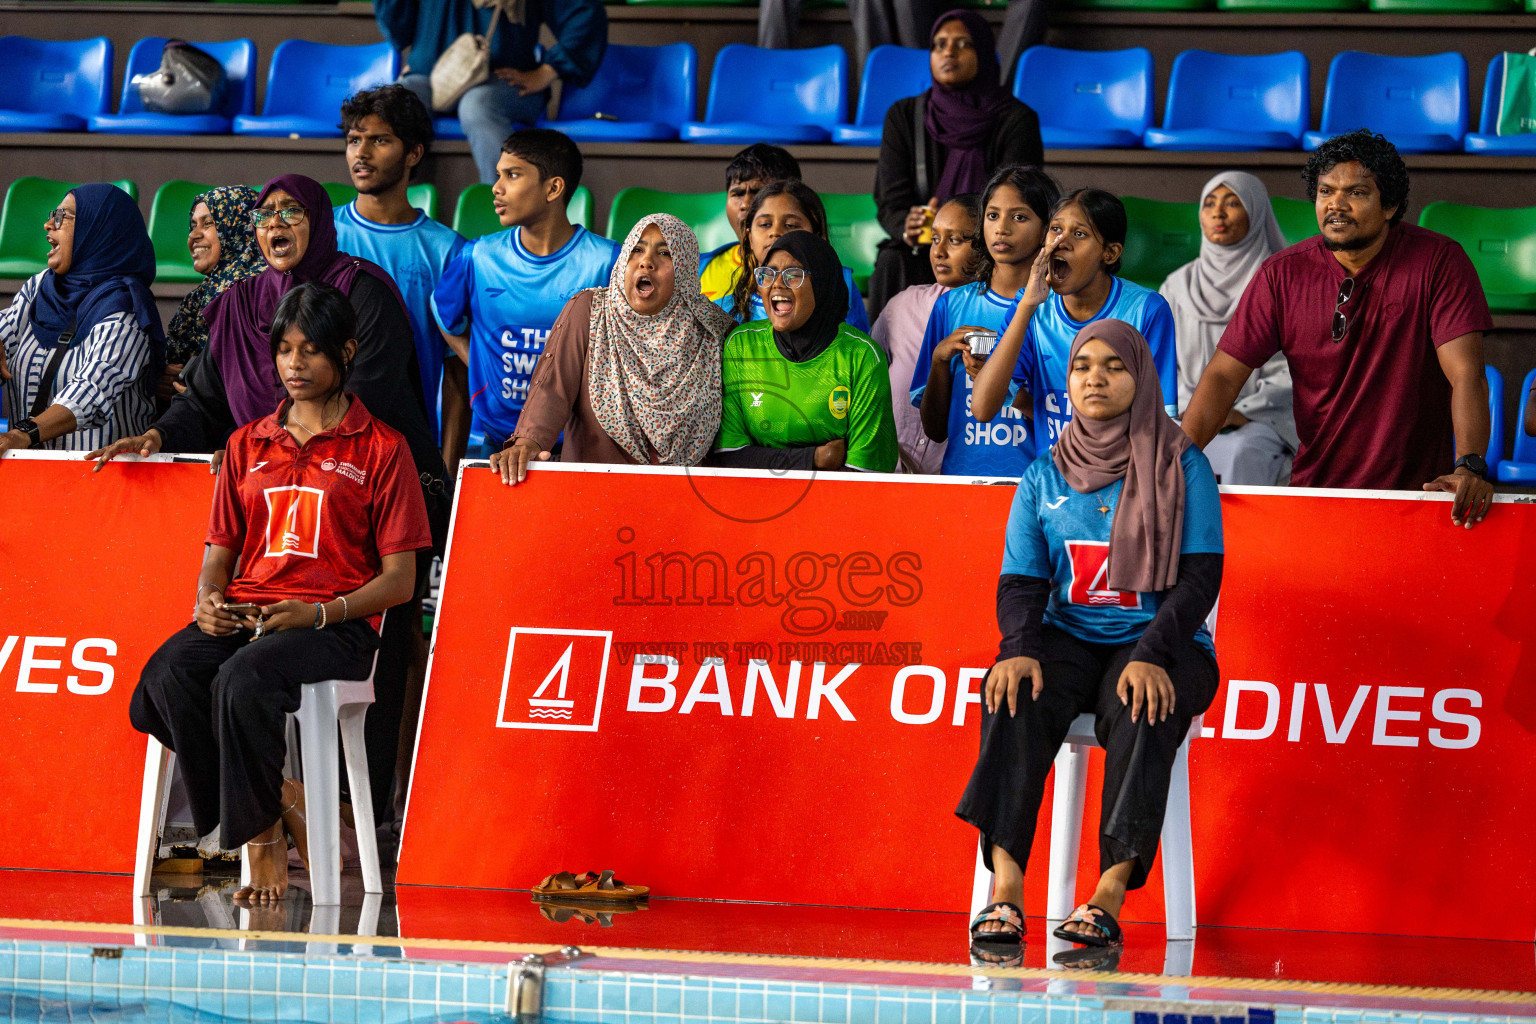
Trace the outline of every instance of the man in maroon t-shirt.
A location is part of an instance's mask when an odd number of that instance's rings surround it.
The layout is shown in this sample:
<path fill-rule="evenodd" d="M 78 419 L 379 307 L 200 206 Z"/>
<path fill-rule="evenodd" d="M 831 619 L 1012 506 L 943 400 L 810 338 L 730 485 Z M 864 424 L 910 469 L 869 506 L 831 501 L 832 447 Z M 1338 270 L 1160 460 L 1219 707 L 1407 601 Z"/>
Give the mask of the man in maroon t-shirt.
<path fill-rule="evenodd" d="M 1299 446 L 1291 481 L 1298 486 L 1386 489 L 1422 488 L 1453 492 L 1452 522 L 1469 528 L 1487 514 L 1494 494 L 1484 457 L 1491 428 L 1481 334 L 1493 326 L 1486 300 L 1470 259 L 1453 239 L 1402 222 L 1408 196 L 1408 173 L 1394 147 L 1380 136 L 1361 130 L 1329 140 L 1313 154 L 1302 176 L 1315 203 L 1321 234 L 1271 256 L 1247 287 L 1181 423 L 1201 448 L 1217 435 L 1249 374 L 1283 350 L 1291 368 Z"/>

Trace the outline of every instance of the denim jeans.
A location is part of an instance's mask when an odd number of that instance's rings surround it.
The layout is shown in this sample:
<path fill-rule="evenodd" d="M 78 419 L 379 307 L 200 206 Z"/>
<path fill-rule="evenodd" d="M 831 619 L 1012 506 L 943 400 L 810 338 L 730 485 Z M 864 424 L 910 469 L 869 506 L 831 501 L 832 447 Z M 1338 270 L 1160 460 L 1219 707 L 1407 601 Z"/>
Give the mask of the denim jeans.
<path fill-rule="evenodd" d="M 523 96 L 506 83 L 494 77 L 490 81 L 468 90 L 459 101 L 456 112 L 468 140 L 480 179 L 483 183 L 492 184 L 496 179 L 496 165 L 499 159 L 503 142 L 516 128 L 532 126 L 545 110 L 549 97 L 547 92 Z M 413 73 L 401 76 L 399 83 L 412 91 L 431 109 L 431 88 L 429 75 Z"/>

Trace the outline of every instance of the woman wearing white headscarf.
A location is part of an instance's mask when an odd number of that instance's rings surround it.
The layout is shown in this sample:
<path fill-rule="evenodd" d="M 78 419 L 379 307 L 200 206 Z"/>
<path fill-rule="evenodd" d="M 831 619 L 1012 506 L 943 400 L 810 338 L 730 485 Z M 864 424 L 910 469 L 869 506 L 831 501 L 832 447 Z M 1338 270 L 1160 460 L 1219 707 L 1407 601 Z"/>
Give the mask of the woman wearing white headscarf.
<path fill-rule="evenodd" d="M 1200 257 L 1171 273 L 1159 290 L 1172 308 L 1175 321 L 1179 376 L 1179 407 L 1182 415 L 1245 289 L 1265 260 L 1286 246 L 1263 183 L 1252 174 L 1225 170 L 1208 181 L 1202 188 L 1200 210 L 1202 237 Z M 1221 483 L 1273 485 L 1287 482 L 1298 441 L 1292 410 L 1292 381 L 1285 357 L 1279 353 L 1248 379 L 1222 431 L 1204 451 Z"/>
<path fill-rule="evenodd" d="M 699 464 L 712 445 L 721 419 L 721 353 L 725 337 L 736 324 L 731 315 L 701 295 L 698 276 L 699 248 L 694 232 L 673 215 L 657 214 L 644 217 L 630 232 L 613 267 L 608 287 L 580 291 L 571 298 L 555 324 L 531 379 L 529 394 L 515 432 L 502 451 L 492 454 L 491 465 L 509 485 L 523 480 L 530 461 L 549 459 L 556 440 L 565 435 L 559 459 L 566 462 L 688 466 Z"/>

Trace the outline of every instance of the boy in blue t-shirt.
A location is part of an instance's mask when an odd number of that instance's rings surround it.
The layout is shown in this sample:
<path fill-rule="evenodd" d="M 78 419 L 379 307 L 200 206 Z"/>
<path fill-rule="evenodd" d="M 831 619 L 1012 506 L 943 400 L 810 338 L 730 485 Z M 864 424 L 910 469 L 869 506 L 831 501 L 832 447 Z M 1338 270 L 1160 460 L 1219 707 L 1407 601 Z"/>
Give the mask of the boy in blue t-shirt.
<path fill-rule="evenodd" d="M 433 295 L 431 309 L 453 348 L 468 363 L 471 416 L 470 457 L 486 457 L 500 449 L 515 430 L 535 366 L 554 323 L 570 298 L 583 289 L 606 286 L 620 246 L 569 222 L 566 207 L 582 176 L 582 157 L 570 138 L 549 129 L 525 129 L 507 137 L 492 192 L 498 219 L 508 229 L 468 243 L 449 266 Z"/>
<path fill-rule="evenodd" d="M 346 138 L 348 170 L 358 198 L 334 211 L 339 249 L 379 264 L 392 276 L 405 302 L 412 328 L 429 423 L 440 444 L 444 442 L 439 415 L 447 344 L 434 323 L 430 308 L 432 294 L 447 267 L 465 243 L 460 235 L 411 206 L 406 194 L 412 171 L 427 154 L 434 137 L 430 114 L 416 95 L 400 85 L 386 85 L 355 94 L 341 105 L 341 122 Z M 442 444 L 451 475 L 463 440 Z M 452 383 L 461 375 L 449 374 L 444 404 L 453 409 L 458 394 Z"/>

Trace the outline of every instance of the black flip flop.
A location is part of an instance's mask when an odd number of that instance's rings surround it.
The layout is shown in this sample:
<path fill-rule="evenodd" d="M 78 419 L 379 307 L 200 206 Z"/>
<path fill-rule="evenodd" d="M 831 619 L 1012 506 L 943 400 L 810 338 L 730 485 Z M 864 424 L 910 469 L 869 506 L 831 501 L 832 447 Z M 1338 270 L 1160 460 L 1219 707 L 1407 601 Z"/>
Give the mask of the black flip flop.
<path fill-rule="evenodd" d="M 1023 942 L 1026 929 L 1022 911 L 1017 905 L 1002 901 L 992 903 L 983 909 L 970 924 L 970 932 L 973 943 L 979 942 L 995 945 L 1016 945 Z M 980 926 L 991 921 L 1000 922 L 1011 930 L 979 932 Z"/>
<path fill-rule="evenodd" d="M 1101 948 L 1115 946 L 1123 944 L 1123 933 L 1115 918 L 1098 906 L 1091 904 L 1085 904 L 1076 909 L 1071 916 L 1053 931 L 1054 937 L 1072 942 L 1078 945 Z M 1066 930 L 1066 925 L 1073 923 L 1087 924 L 1097 929 L 1102 935 L 1083 932 Z M 1084 910 L 1097 912 L 1092 915 L 1083 915 Z"/>

